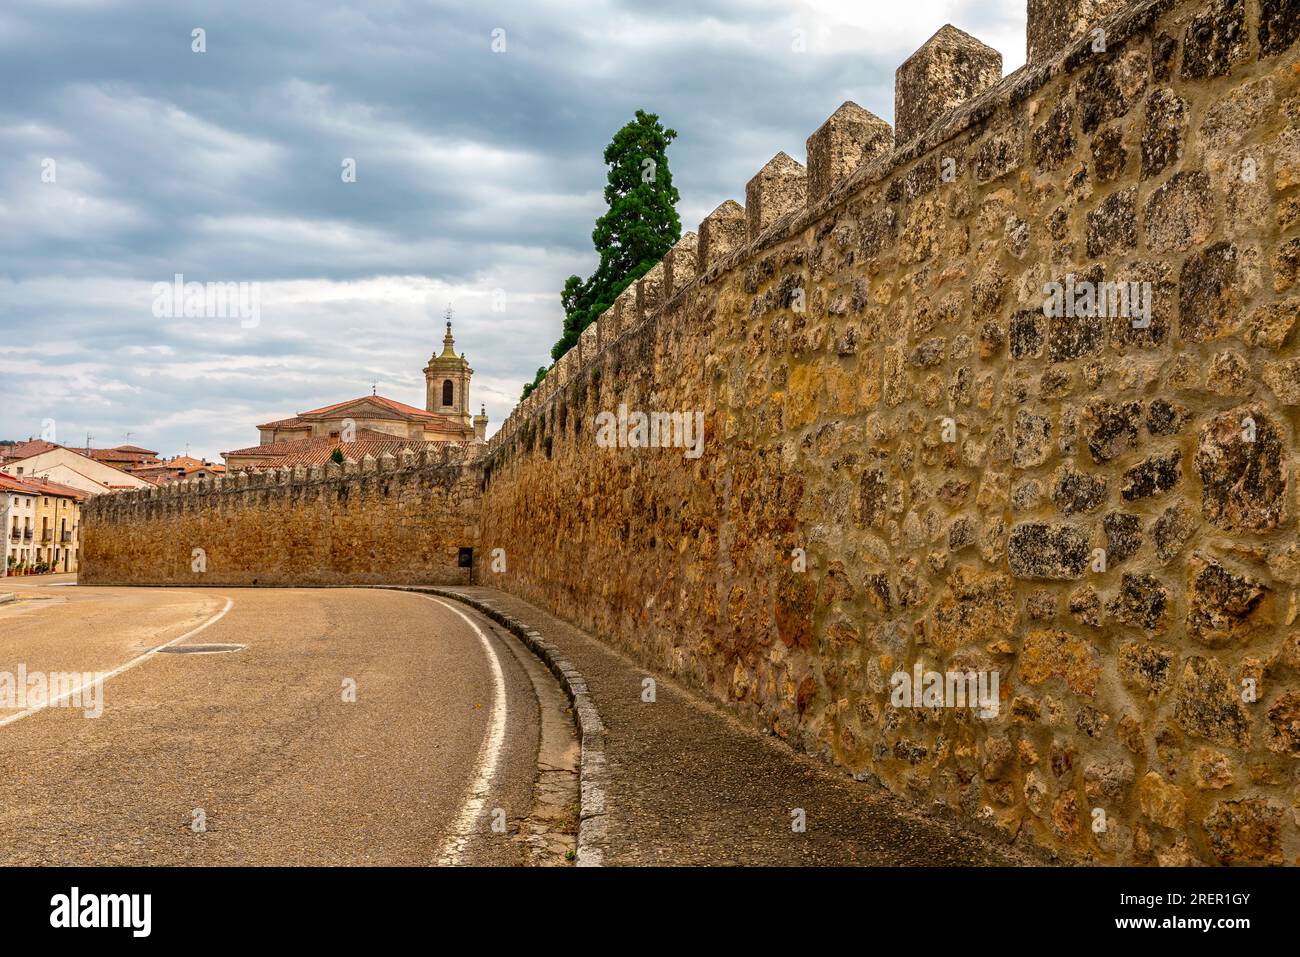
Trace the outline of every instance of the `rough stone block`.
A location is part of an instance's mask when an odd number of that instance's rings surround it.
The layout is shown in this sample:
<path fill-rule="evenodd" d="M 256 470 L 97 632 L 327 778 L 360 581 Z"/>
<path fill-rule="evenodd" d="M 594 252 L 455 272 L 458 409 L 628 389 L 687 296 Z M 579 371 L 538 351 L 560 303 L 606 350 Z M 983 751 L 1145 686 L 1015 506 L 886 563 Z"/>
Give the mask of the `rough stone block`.
<path fill-rule="evenodd" d="M 1028 0 L 1027 41 L 1027 60 L 1032 63 L 1047 59 L 1089 31 L 1100 21 L 1126 5 L 1130 0 Z"/>
<path fill-rule="evenodd" d="M 664 295 L 664 265 L 661 261 L 653 267 L 640 279 L 635 283 L 637 311 L 641 318 L 648 317 L 658 310 L 663 301 Z"/>
<path fill-rule="evenodd" d="M 599 322 L 596 321 L 587 326 L 580 335 L 578 345 L 580 364 L 585 367 L 593 361 L 599 350 Z"/>
<path fill-rule="evenodd" d="M 897 69 L 895 85 L 895 133 L 897 143 L 906 143 L 923 132 L 943 114 L 998 82 L 1001 78 L 1002 60 L 1000 53 L 948 23 Z"/>
<path fill-rule="evenodd" d="M 807 172 L 803 166 L 783 152 L 778 152 L 746 185 L 746 209 L 748 220 L 748 237 L 751 241 L 788 212 L 803 207 L 805 203 L 807 186 Z"/>
<path fill-rule="evenodd" d="M 698 258 L 700 273 L 704 272 L 732 252 L 743 247 L 748 241 L 748 228 L 745 208 L 733 200 L 727 200 L 701 221 L 699 228 Z"/>
<path fill-rule="evenodd" d="M 808 185 L 807 202 L 812 205 L 824 198 L 838 182 L 842 181 L 867 160 L 891 152 L 894 145 L 893 131 L 888 123 L 851 101 L 846 101 L 806 140 Z"/>
<path fill-rule="evenodd" d="M 636 284 L 632 283 L 616 299 L 614 307 L 617 311 L 618 321 L 618 334 L 621 335 L 640 324 L 641 315 L 637 307 L 636 292 Z"/>
<path fill-rule="evenodd" d="M 598 336 L 601 348 L 603 348 L 615 340 L 618 336 L 618 320 L 617 303 L 604 311 L 597 320 Z"/>
<path fill-rule="evenodd" d="M 665 299 L 669 299 L 688 284 L 699 274 L 698 240 L 697 233 L 687 231 L 667 253 L 663 261 Z"/>

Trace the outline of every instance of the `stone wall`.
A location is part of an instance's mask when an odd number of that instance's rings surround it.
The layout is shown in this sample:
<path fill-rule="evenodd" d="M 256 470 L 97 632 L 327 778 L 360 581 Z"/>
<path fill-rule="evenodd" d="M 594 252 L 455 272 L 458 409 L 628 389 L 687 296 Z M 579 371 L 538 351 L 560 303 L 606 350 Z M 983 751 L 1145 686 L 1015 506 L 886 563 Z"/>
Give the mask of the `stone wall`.
<path fill-rule="evenodd" d="M 468 582 L 470 570 L 458 566 L 459 548 L 477 543 L 480 501 L 480 472 L 461 449 L 367 459 L 362 462 L 234 475 L 94 498 L 85 505 L 81 582 L 86 584 L 317 585 L 385 583 L 447 584 Z"/>
<path fill-rule="evenodd" d="M 1300 19 L 1297 0 L 1156 0 L 1120 6 L 1109 0 L 1032 0 L 1028 29 L 1034 60 L 1004 79 L 995 51 L 947 26 L 898 71 L 899 130 L 848 103 L 808 140 L 807 168 L 781 152 L 745 188 L 746 207 L 728 200 L 587 332 L 489 442 L 480 555 L 503 550 L 481 578 L 548 607 L 724 702 L 749 720 L 852 773 L 1069 859 L 1122 863 L 1295 863 L 1300 852 L 1300 629 L 1295 622 L 1300 553 L 1296 538 L 1300 355 L 1295 333 L 1300 273 Z M 997 673 L 999 714 L 897 706 L 892 682 L 921 663 L 923 670 Z M 704 413 L 705 445 L 698 459 L 677 448 L 601 447 L 598 415 L 618 411 Z M 1122 281 L 1153 295 L 1148 315 L 1089 314 L 1085 298 L 1058 317 L 1043 309 L 1048 290 Z"/>

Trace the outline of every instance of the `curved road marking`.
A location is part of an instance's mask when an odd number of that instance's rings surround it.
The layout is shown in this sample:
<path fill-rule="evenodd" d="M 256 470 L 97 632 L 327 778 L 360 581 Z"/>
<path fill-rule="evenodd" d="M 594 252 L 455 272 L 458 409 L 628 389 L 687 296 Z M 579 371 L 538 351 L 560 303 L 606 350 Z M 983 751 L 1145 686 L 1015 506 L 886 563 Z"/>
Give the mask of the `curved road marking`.
<path fill-rule="evenodd" d="M 162 650 L 200 633 L 223 618 L 233 606 L 233 600 L 227 597 L 225 607 L 216 615 L 190 631 L 178 637 L 147 651 L 97 678 L 98 683 L 106 681 L 145 661 Z M 10 716 L 0 719 L 0 728 L 11 724 L 61 702 L 81 691 L 88 683 L 83 683 L 72 689 L 42 703 Z"/>
<path fill-rule="evenodd" d="M 474 621 L 457 608 L 439 599 L 424 595 L 427 599 L 442 605 L 459 616 L 473 629 L 487 654 L 493 677 L 494 697 L 489 723 L 489 731 L 480 752 L 478 771 L 466 802 L 457 818 L 453 831 L 444 842 L 438 862 L 438 866 L 454 866 L 458 864 L 481 813 L 503 749 L 506 725 L 506 690 L 502 668 L 495 650 L 487 637 Z"/>

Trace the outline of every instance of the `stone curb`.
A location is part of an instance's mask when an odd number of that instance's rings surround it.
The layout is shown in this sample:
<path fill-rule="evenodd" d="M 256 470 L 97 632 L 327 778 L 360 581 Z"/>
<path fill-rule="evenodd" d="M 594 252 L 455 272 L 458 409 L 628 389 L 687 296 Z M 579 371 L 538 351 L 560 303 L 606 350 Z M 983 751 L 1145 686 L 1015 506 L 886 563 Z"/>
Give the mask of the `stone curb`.
<path fill-rule="evenodd" d="M 17 601 L 17 596 L 13 593 L 0 593 L 0 605 Z"/>
<path fill-rule="evenodd" d="M 574 709 L 580 741 L 580 809 L 576 859 L 577 866 L 602 866 L 604 853 L 608 841 L 607 830 L 605 731 L 603 723 L 591 697 L 586 680 L 578 669 L 538 632 L 526 623 L 504 613 L 488 602 L 439 586 L 370 586 L 433 594 L 453 599 L 471 607 L 500 624 L 521 640 L 551 671 L 564 689 Z"/>

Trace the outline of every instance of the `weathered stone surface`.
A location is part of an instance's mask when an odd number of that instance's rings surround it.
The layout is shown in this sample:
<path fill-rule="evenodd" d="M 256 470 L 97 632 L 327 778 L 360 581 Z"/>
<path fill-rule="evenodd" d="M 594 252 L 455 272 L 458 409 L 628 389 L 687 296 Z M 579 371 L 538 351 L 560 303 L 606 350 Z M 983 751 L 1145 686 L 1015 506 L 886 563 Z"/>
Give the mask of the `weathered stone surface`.
<path fill-rule="evenodd" d="M 1141 520 L 1139 516 L 1120 512 L 1109 512 L 1103 518 L 1103 529 L 1106 539 L 1105 553 L 1108 567 L 1115 567 L 1134 554 L 1142 546 Z"/>
<path fill-rule="evenodd" d="M 1243 337 L 1248 344 L 1272 350 L 1281 349 L 1286 343 L 1300 315 L 1300 298 L 1293 298 L 1280 302 L 1261 306 L 1253 310 L 1248 317 L 1243 332 Z"/>
<path fill-rule="evenodd" d="M 1231 762 L 1223 752 L 1204 747 L 1197 749 L 1193 756 L 1193 770 L 1196 787 L 1200 790 L 1219 790 L 1233 785 L 1234 779 Z"/>
<path fill-rule="evenodd" d="M 1263 583 L 1246 576 L 1232 573 L 1217 561 L 1193 556 L 1190 567 L 1190 579 L 1187 597 L 1186 628 L 1190 636 L 1211 647 L 1218 647 L 1244 640 L 1254 630 L 1273 623 L 1272 593 Z"/>
<path fill-rule="evenodd" d="M 1126 115 L 1139 100 L 1148 85 L 1149 62 L 1140 48 L 1129 46 L 1117 51 L 1109 52 L 1088 72 L 1083 75 L 1074 86 L 1080 107 L 1080 120 L 1082 131 L 1088 135 L 1110 121 Z"/>
<path fill-rule="evenodd" d="M 806 145 L 808 164 L 808 203 L 814 204 L 824 198 L 836 184 L 846 178 L 863 163 L 875 157 L 889 153 L 894 145 L 893 131 L 888 123 L 851 101 L 846 101 L 808 138 Z"/>
<path fill-rule="evenodd" d="M 1169 452 L 1150 456 L 1124 472 L 1122 485 L 1120 490 L 1122 498 L 1129 502 L 1164 493 L 1175 487 L 1181 479 L 1181 451 L 1176 449 Z"/>
<path fill-rule="evenodd" d="M 1140 427 L 1143 415 L 1141 404 L 1136 402 L 1117 404 L 1102 400 L 1089 403 L 1085 408 L 1081 425 L 1087 445 L 1095 462 L 1103 464 L 1136 447 Z"/>
<path fill-rule="evenodd" d="M 1015 313 L 1011 318 L 1009 334 L 1010 352 L 1013 359 L 1037 358 L 1042 356 L 1045 342 L 1046 320 L 1041 310 L 1027 310 Z"/>
<path fill-rule="evenodd" d="M 1141 147 L 1141 177 L 1146 179 L 1156 176 L 1181 159 L 1188 123 L 1188 104 L 1172 90 L 1167 88 L 1153 90 L 1148 98 L 1144 114 Z"/>
<path fill-rule="evenodd" d="M 1286 491 L 1289 473 L 1288 459 L 1279 426 L 1260 406 L 1250 405 L 1217 415 L 1201 428 L 1193 463 L 1202 483 L 1202 513 L 1207 520 L 1222 529 L 1261 532 L 1278 527 L 1287 516 Z"/>
<path fill-rule="evenodd" d="M 783 216 L 806 205 L 807 175 L 805 167 L 783 152 L 778 152 L 746 185 L 746 211 L 748 223 L 748 239 L 754 240 Z"/>
<path fill-rule="evenodd" d="M 1069 597 L 1068 608 L 1071 616 L 1077 623 L 1093 627 L 1100 627 L 1102 620 L 1102 611 L 1100 597 L 1092 586 L 1084 585 L 1075 590 Z"/>
<path fill-rule="evenodd" d="M 1300 359 L 1289 360 L 1266 363 L 1263 370 L 1263 381 L 1273 392 L 1280 402 L 1286 405 L 1300 405 Z"/>
<path fill-rule="evenodd" d="M 1214 232 L 1215 222 L 1212 190 L 1209 175 L 1200 171 L 1176 173 L 1163 185 L 1151 193 L 1145 206 L 1146 236 L 1147 245 L 1154 251 L 1183 251 L 1202 244 Z"/>
<path fill-rule="evenodd" d="M 1216 243 L 1188 256 L 1181 269 L 1179 293 L 1180 332 L 1183 339 L 1190 342 L 1205 342 L 1231 334 L 1241 322 L 1246 290 L 1246 278 L 1243 274 L 1240 254 L 1236 247 L 1226 241 Z"/>
<path fill-rule="evenodd" d="M 1150 771 L 1140 781 L 1138 789 L 1139 802 L 1143 814 L 1154 823 L 1163 827 L 1181 829 L 1185 823 L 1186 800 L 1182 791 L 1177 787 L 1167 782 L 1158 772 Z"/>
<path fill-rule="evenodd" d="M 1151 525 L 1151 537 L 1157 557 L 1162 564 L 1166 564 L 1178 555 L 1196 531 L 1195 514 L 1183 504 L 1169 506 Z"/>
<path fill-rule="evenodd" d="M 1094 258 L 1105 255 L 1130 251 L 1136 247 L 1137 239 L 1136 186 L 1110 194 L 1088 217 L 1087 238 L 1087 255 Z"/>
<path fill-rule="evenodd" d="M 636 307 L 638 314 L 642 317 L 648 317 L 656 311 L 662 303 L 664 291 L 664 270 L 663 263 L 659 262 L 653 267 L 640 279 L 635 283 Z"/>
<path fill-rule="evenodd" d="M 895 79 L 895 130 L 898 143 L 906 143 L 921 133 L 943 114 L 997 82 L 1002 75 L 1002 58 L 998 52 L 949 24 L 944 26 L 898 68 Z"/>
<path fill-rule="evenodd" d="M 1107 606 L 1107 613 L 1118 622 L 1154 632 L 1163 631 L 1169 603 L 1167 589 L 1160 580 L 1150 575 L 1125 573 L 1122 577 L 1119 593 Z"/>
<path fill-rule="evenodd" d="M 699 262 L 698 237 L 696 233 L 687 231 L 671 248 L 663 260 L 665 297 L 670 298 L 692 281 L 700 273 Z"/>
<path fill-rule="evenodd" d="M 1099 183 L 1107 183 L 1117 178 L 1124 170 L 1127 164 L 1128 152 L 1124 145 L 1123 130 L 1118 127 L 1108 127 L 1097 132 L 1091 143 L 1091 148 L 1093 163 L 1093 174 Z"/>
<path fill-rule="evenodd" d="M 1146 421 L 1147 430 L 1153 436 L 1168 436 L 1177 434 L 1190 417 L 1190 413 L 1186 406 L 1163 399 L 1153 399 L 1148 407 Z"/>
<path fill-rule="evenodd" d="M 984 572 L 966 565 L 958 565 L 948 580 L 948 587 L 936 606 L 934 617 L 934 642 L 938 647 L 948 650 L 975 643 L 981 644 L 1012 635 L 1017 613 L 1012 579 L 1005 574 Z"/>
<path fill-rule="evenodd" d="M 1053 475 L 1052 498 L 1058 509 L 1066 515 L 1093 511 L 1105 502 L 1108 488 L 1108 480 L 1103 476 L 1091 475 L 1076 470 L 1069 466 L 1063 466 Z"/>
<path fill-rule="evenodd" d="M 1023 409 L 1017 413 L 1014 432 L 1012 462 L 1016 468 L 1026 468 L 1042 464 L 1051 455 L 1051 421 L 1045 416 L 1037 415 Z"/>
<path fill-rule="evenodd" d="M 1008 539 L 1008 560 L 1013 575 L 1019 578 L 1066 580 L 1082 578 L 1086 568 L 1089 552 L 1087 537 L 1082 530 L 1073 525 L 1030 522 L 1013 526 Z"/>
<path fill-rule="evenodd" d="M 1247 359 L 1241 353 L 1234 350 L 1225 350 L 1215 354 L 1211 360 L 1209 369 L 1206 376 L 1206 389 L 1220 395 L 1243 395 L 1253 390 L 1250 365 Z"/>
<path fill-rule="evenodd" d="M 1258 33 L 1261 52 L 1266 56 L 1272 56 L 1285 51 L 1300 38 L 1300 3 L 1295 0 L 1260 0 L 1260 16 Z"/>
<path fill-rule="evenodd" d="M 1206 835 L 1212 849 L 1223 864 L 1266 864 L 1279 865 L 1284 863 L 1281 844 L 1282 808 L 1262 799 L 1251 798 L 1219 803 L 1203 824 Z"/>
<path fill-rule="evenodd" d="M 1124 6 L 1125 0 L 1029 0 L 1027 23 L 1027 60 L 1032 63 L 1049 58 L 1073 41 L 1085 35 L 1107 17 Z"/>
<path fill-rule="evenodd" d="M 975 164 L 976 180 L 981 183 L 987 183 L 1000 178 L 1020 167 L 1023 159 L 1024 134 L 1018 127 L 1012 126 L 995 131 L 981 143 L 976 153 Z"/>
<path fill-rule="evenodd" d="M 1118 663 L 1120 677 L 1127 683 L 1139 689 L 1152 699 L 1162 696 L 1173 687 L 1177 658 L 1171 651 L 1158 645 L 1127 641 L 1120 645 Z"/>
<path fill-rule="evenodd" d="M 1269 708 L 1267 714 L 1268 723 L 1267 746 L 1270 750 L 1293 757 L 1300 757 L 1300 691 L 1289 690 L 1282 693 Z"/>
<path fill-rule="evenodd" d="M 732 252 L 745 246 L 748 240 L 748 222 L 745 209 L 733 200 L 727 200 L 701 221 L 698 232 L 698 253 L 700 272 L 706 271 Z"/>
<path fill-rule="evenodd" d="M 1226 74 L 1249 55 L 1246 23 L 1245 0 L 1213 0 L 1204 12 L 1192 18 L 1183 38 L 1184 47 L 1181 74 L 1185 79 L 1205 79 Z"/>
<path fill-rule="evenodd" d="M 1054 678 L 1061 678 L 1067 687 L 1074 693 L 1091 697 L 1095 692 L 1101 671 L 1100 657 L 1096 649 L 1084 639 L 1059 630 L 1041 630 L 1035 629 L 1026 635 L 1020 658 L 1019 675 L 1027 684 L 1036 685 Z"/>
<path fill-rule="evenodd" d="M 1183 730 L 1222 745 L 1243 747 L 1248 743 L 1250 725 L 1249 719 L 1235 687 L 1223 666 L 1214 658 L 1194 656 L 1186 660 L 1176 686 L 1174 720 Z"/>
<path fill-rule="evenodd" d="M 1064 100 L 1056 106 L 1043 123 L 1034 130 L 1032 138 L 1032 150 L 1035 167 L 1039 172 L 1049 172 L 1057 169 L 1074 153 L 1075 147 L 1074 127 L 1075 107 L 1072 100 Z"/>

